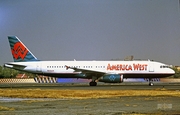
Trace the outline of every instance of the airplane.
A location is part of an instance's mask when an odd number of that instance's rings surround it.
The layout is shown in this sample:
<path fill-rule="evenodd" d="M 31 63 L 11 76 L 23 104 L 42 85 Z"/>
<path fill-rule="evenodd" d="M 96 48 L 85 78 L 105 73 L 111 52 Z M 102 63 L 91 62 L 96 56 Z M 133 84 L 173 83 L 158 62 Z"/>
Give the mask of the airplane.
<path fill-rule="evenodd" d="M 96 86 L 98 81 L 100 82 L 111 83 L 122 83 L 123 79 L 130 78 L 140 78 L 149 79 L 149 86 L 155 85 L 153 83 L 153 79 L 156 78 L 161 78 L 170 76 L 175 74 L 174 70 L 173 70 L 167 65 L 160 62 L 153 61 L 149 60 L 141 61 L 142 60 L 124 61 L 75 61 L 77 60 L 69 61 L 42 61 L 36 58 L 26 46 L 15 36 L 8 36 L 8 38 L 14 62 L 10 62 L 4 63 L 4 67 L 5 67 L 35 74 L 53 77 L 64 78 L 77 78 L 88 79 L 92 79 L 92 81 L 88 84 L 91 86 Z"/>

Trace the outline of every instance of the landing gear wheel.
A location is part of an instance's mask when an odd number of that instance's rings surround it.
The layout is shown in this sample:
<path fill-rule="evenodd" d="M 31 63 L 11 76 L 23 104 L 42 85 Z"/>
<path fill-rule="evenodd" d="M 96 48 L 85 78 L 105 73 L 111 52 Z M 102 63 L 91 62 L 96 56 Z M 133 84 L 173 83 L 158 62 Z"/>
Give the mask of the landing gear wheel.
<path fill-rule="evenodd" d="M 149 84 L 149 86 L 153 86 L 154 85 L 151 81 Z"/>
<path fill-rule="evenodd" d="M 92 82 L 89 83 L 90 86 L 96 86 L 97 84 L 97 83 L 92 81 Z"/>

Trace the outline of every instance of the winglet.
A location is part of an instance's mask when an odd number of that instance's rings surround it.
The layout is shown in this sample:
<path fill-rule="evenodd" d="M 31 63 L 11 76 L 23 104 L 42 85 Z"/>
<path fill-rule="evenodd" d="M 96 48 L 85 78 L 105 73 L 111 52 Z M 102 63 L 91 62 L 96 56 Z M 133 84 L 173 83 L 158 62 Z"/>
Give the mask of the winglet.
<path fill-rule="evenodd" d="M 10 46 L 12 55 L 14 60 L 14 62 L 21 62 L 34 61 L 38 61 L 38 60 L 30 51 L 18 38 L 19 37 L 13 36 L 8 36 Z"/>

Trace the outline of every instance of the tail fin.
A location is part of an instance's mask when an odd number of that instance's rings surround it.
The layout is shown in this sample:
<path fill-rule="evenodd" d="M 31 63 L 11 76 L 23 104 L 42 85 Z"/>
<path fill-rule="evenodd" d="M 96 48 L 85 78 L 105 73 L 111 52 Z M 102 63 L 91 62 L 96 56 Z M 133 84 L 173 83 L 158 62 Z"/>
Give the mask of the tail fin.
<path fill-rule="evenodd" d="M 30 51 L 18 38 L 19 37 L 13 36 L 8 36 L 10 46 L 12 54 L 14 61 L 15 62 L 21 62 L 34 61 L 38 61 L 38 60 Z"/>

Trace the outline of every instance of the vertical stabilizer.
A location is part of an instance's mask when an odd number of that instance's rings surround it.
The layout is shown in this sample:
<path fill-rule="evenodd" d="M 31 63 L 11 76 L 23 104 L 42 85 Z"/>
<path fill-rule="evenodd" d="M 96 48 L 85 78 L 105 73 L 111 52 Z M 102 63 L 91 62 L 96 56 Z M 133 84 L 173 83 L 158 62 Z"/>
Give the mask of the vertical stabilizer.
<path fill-rule="evenodd" d="M 38 61 L 38 60 L 30 51 L 18 38 L 19 37 L 13 36 L 8 36 L 10 46 L 12 55 L 14 60 L 14 62 L 21 62 L 34 61 Z"/>

